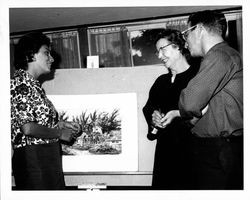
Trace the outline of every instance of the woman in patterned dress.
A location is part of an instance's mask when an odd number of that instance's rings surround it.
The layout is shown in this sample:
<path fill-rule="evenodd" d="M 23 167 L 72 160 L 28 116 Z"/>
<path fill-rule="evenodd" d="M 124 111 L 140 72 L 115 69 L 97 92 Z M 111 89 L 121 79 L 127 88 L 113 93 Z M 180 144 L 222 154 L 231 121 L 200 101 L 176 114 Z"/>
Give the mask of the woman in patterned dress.
<path fill-rule="evenodd" d="M 50 39 L 42 33 L 34 32 L 23 36 L 19 41 L 16 47 L 15 58 L 15 66 L 16 70 L 10 84 L 11 100 L 11 138 L 13 150 L 12 164 L 12 168 L 15 181 L 16 189 L 21 190 L 57 190 L 64 189 L 65 185 L 62 167 L 62 158 L 60 140 L 66 141 L 70 141 L 74 138 L 78 137 L 81 130 L 80 124 L 72 122 L 59 122 L 57 113 L 53 105 L 47 97 L 38 79 L 41 75 L 50 73 L 52 64 L 54 60 L 50 53 Z"/>

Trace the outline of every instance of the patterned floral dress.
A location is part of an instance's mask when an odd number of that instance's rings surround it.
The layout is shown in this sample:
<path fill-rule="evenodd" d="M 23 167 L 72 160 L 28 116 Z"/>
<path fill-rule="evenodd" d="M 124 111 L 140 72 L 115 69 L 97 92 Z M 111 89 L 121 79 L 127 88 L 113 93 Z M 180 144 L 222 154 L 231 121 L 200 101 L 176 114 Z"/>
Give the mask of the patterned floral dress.
<path fill-rule="evenodd" d="M 60 145 L 58 139 L 44 139 L 25 135 L 22 131 L 21 127 L 26 123 L 33 122 L 51 128 L 56 128 L 58 121 L 58 115 L 53 105 L 47 97 L 38 80 L 34 79 L 29 73 L 21 69 L 16 71 L 10 85 L 11 101 L 11 136 L 12 146 L 14 150 L 12 161 L 12 166 L 16 187 L 18 189 L 63 189 L 65 185 L 62 170 L 62 162 Z"/>

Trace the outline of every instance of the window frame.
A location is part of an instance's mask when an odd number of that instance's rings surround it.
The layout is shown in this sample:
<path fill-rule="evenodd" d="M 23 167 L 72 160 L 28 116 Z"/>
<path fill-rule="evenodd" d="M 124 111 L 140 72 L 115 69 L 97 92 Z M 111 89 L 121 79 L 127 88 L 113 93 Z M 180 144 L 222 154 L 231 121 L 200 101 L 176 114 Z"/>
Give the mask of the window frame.
<path fill-rule="evenodd" d="M 74 28 L 64 28 L 56 31 L 50 30 L 52 31 L 42 31 L 43 33 L 47 35 L 60 32 L 59 33 L 75 31 L 77 34 L 77 42 L 78 60 L 79 66 L 77 69 L 81 69 L 88 68 L 83 64 L 84 56 L 89 55 L 91 55 L 90 35 L 90 31 L 88 30 L 94 29 L 105 28 L 109 28 L 119 26 L 124 26 L 126 27 L 128 31 L 129 47 L 131 63 L 131 66 L 127 66 L 130 67 L 136 67 L 134 64 L 132 52 L 132 45 L 131 32 L 134 31 L 146 30 L 153 29 L 162 28 L 166 28 L 167 23 L 168 23 L 175 20 L 187 20 L 189 15 L 187 13 L 187 15 L 171 17 L 164 17 L 156 19 L 150 19 L 144 20 L 138 19 L 138 21 L 130 22 L 117 23 L 107 24 L 97 25 L 99 26 L 91 25 L 87 25 L 89 26 L 84 25 L 78 26 Z M 236 10 L 222 11 L 225 15 L 227 21 L 241 19 L 242 21 L 242 9 L 238 9 Z M 86 28 L 87 32 L 85 37 L 89 46 L 82 53 L 82 45 L 80 39 L 80 34 L 84 34 L 80 32 L 81 27 L 82 28 Z M 23 34 L 17 34 L 19 35 L 14 35 L 10 36 L 10 45 L 16 42 L 22 35 Z M 237 38 L 239 43 L 238 45 L 241 52 L 240 52 L 242 55 L 242 51 L 243 41 L 242 36 L 239 37 L 241 38 Z M 76 68 L 63 68 L 66 69 L 74 69 Z M 242 25 L 241 26 L 241 30 L 242 28 L 243 29 Z M 228 33 L 228 28 L 227 31 Z M 241 31 L 242 34 L 242 30 Z"/>

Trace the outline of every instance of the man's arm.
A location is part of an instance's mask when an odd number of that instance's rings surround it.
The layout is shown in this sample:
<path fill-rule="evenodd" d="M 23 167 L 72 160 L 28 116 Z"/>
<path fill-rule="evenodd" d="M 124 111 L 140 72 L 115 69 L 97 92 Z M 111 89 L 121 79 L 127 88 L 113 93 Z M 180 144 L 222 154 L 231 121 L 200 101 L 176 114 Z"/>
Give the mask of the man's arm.
<path fill-rule="evenodd" d="M 179 105 L 180 115 L 185 118 L 190 119 L 194 117 L 199 118 L 202 116 L 202 109 L 208 104 L 210 100 L 215 94 L 221 90 L 230 78 L 232 73 L 230 68 L 232 63 L 229 58 L 225 54 L 220 52 L 221 51 L 213 52 L 205 58 L 201 64 L 200 70 L 196 76 L 189 82 L 187 88 L 183 89 L 180 95 L 179 101 Z"/>
<path fill-rule="evenodd" d="M 164 128 L 171 123 L 173 119 L 177 117 L 181 117 L 179 110 L 171 110 L 173 111 L 169 111 L 161 120 L 162 128 Z M 200 118 L 193 117 L 193 118 L 189 120 L 190 123 L 194 125 Z M 202 109 L 201 114 L 202 112 L 202 117 L 207 111 L 209 106 L 207 105 L 206 107 Z"/>

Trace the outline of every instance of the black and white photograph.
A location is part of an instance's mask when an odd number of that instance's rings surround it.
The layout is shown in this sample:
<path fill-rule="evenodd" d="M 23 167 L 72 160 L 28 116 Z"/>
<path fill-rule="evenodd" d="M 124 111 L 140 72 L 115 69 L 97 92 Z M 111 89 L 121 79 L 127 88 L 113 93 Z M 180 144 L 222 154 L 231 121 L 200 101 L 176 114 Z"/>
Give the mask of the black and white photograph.
<path fill-rule="evenodd" d="M 89 199 L 212 199 L 246 199 L 250 190 L 249 185 L 248 113 L 248 59 L 249 35 L 248 31 L 249 7 L 243 0 L 191 1 L 139 1 L 103 1 L 83 2 L 76 0 L 68 2 L 55 1 L 36 2 L 32 0 L 18 1 L 14 0 L 0 2 L 0 52 L 2 56 L 1 89 L 1 120 L 2 124 L 1 145 L 1 199 L 11 200 L 19 198 L 32 199 L 68 199 L 72 198 Z"/>

